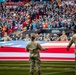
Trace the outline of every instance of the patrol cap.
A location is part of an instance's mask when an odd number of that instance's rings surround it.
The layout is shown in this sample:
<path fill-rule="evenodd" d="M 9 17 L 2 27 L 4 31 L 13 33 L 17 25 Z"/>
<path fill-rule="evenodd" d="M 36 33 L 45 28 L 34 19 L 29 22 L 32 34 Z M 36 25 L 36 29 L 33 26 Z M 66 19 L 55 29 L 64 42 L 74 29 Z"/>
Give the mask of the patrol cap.
<path fill-rule="evenodd" d="M 35 39 L 36 36 L 34 32 L 33 34 L 32 32 L 31 37 L 34 37 Z"/>
<path fill-rule="evenodd" d="M 31 37 L 32 42 L 34 40 L 36 36 L 35 37 L 35 33 L 33 33 L 32 32 Z"/>

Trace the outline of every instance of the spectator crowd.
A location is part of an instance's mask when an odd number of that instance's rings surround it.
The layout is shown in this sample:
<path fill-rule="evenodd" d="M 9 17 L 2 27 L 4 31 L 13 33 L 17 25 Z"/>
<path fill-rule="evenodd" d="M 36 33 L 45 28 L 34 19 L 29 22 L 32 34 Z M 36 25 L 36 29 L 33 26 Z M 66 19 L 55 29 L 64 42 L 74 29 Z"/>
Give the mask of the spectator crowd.
<path fill-rule="evenodd" d="M 28 3 L 23 5 L 17 6 L 19 5 L 9 6 L 1 5 L 0 8 L 0 38 L 1 38 L 5 37 L 5 33 L 7 36 L 11 33 L 17 30 L 20 31 L 21 31 L 25 26 L 28 31 L 41 29 L 45 29 L 60 28 L 66 28 L 71 29 L 75 27 L 76 25 L 76 2 L 75 4 L 74 0 L 65 1 L 65 0 L 60 1 L 54 0 L 50 0 L 52 1 L 42 2 L 35 2 L 31 1 Z M 36 40 L 46 40 L 44 41 L 48 40 L 48 41 L 52 40 L 53 41 L 58 40 L 61 38 L 57 39 L 59 36 L 60 35 L 55 34 L 54 33 L 52 37 L 50 37 L 50 34 L 47 34 L 46 36 L 41 33 L 36 35 L 38 36 L 38 39 Z M 24 35 L 22 34 L 18 34 L 20 35 L 12 35 L 11 39 L 12 38 L 14 40 L 18 40 L 18 39 L 20 40 L 25 38 L 25 40 L 30 40 L 28 33 L 24 38 Z M 66 39 L 67 41 L 67 38 L 65 35 Z M 63 33 L 64 35 L 64 32 Z"/>

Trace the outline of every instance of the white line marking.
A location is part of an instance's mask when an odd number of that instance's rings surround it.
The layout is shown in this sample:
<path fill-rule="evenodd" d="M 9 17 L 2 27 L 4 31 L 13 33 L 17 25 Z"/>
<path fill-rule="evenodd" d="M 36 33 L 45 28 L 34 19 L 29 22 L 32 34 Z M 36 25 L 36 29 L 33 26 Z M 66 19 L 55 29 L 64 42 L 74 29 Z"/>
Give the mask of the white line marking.
<path fill-rule="evenodd" d="M 54 72 L 42 74 L 42 75 L 46 75 L 57 74 L 62 73 L 69 72 L 71 71 L 66 71 L 64 72 Z"/>

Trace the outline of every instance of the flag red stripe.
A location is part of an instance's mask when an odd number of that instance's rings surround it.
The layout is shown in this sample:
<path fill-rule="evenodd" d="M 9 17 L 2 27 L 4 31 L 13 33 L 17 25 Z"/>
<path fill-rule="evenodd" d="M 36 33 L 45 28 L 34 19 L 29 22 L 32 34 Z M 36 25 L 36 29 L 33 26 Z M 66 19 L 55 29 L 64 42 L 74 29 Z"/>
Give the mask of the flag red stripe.
<path fill-rule="evenodd" d="M 42 51 L 39 52 L 44 53 L 74 53 L 74 48 L 70 48 L 68 52 L 66 49 L 67 48 L 62 48 L 64 47 L 60 48 L 48 48 L 48 50 Z M 27 52 L 25 48 L 20 48 L 8 47 L 3 47 L 5 48 L 0 48 L 0 52 Z"/>

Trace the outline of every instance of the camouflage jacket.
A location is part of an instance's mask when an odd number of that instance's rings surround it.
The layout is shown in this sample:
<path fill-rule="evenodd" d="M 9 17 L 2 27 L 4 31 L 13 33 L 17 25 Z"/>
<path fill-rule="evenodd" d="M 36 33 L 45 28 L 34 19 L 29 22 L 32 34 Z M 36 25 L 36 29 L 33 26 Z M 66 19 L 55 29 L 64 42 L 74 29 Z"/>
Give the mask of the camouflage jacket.
<path fill-rule="evenodd" d="M 76 53 L 76 34 L 74 34 L 67 47 L 70 48 L 73 43 L 75 44 L 75 55 Z"/>
<path fill-rule="evenodd" d="M 40 57 L 38 49 L 39 50 L 44 50 L 39 43 L 35 42 L 36 41 L 31 41 L 31 43 L 30 41 L 26 47 L 26 50 L 30 52 L 30 57 L 40 58 L 38 57 Z"/>
<path fill-rule="evenodd" d="M 66 35 L 62 35 L 57 39 L 60 41 L 67 41 L 68 39 Z"/>

